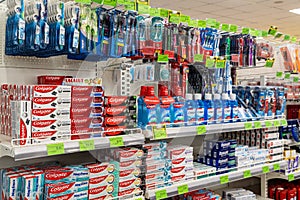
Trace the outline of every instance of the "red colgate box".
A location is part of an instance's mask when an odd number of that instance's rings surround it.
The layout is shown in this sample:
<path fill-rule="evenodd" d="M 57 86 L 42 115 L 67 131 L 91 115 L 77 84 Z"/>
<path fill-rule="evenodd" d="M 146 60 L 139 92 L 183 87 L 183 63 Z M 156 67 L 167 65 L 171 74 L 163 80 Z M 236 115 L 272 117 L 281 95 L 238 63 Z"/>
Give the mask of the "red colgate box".
<path fill-rule="evenodd" d="M 105 116 L 127 116 L 136 115 L 136 107 L 135 105 L 133 106 L 109 106 L 104 108 L 105 110 L 104 109 Z"/>
<path fill-rule="evenodd" d="M 57 169 L 53 169 L 45 170 L 45 184 L 54 184 L 62 182 L 73 182 L 74 180 L 73 171 L 67 168 L 61 168 Z"/>
<path fill-rule="evenodd" d="M 103 107 L 71 107 L 71 118 L 92 118 L 99 117 L 103 116 Z"/>
<path fill-rule="evenodd" d="M 102 135 L 102 133 L 103 129 L 101 128 L 86 128 L 82 127 L 82 128 L 77 127 L 75 128 L 76 127 L 71 127 L 71 140 L 84 139 L 86 139 L 92 137 L 101 137 Z"/>
<path fill-rule="evenodd" d="M 33 97 L 69 97 L 70 99 L 71 95 L 71 86 L 52 85 L 51 85 L 35 85 L 37 86 L 33 86 Z"/>
<path fill-rule="evenodd" d="M 66 194 L 64 195 L 51 198 L 48 197 L 47 200 L 73 200 L 74 198 L 74 193 L 69 193 L 71 194 Z"/>
<path fill-rule="evenodd" d="M 119 186 L 119 192 L 126 191 L 128 190 L 137 188 L 141 186 L 142 182 L 141 178 L 132 178 L 132 179 L 121 181 L 120 179 Z"/>
<path fill-rule="evenodd" d="M 96 188 L 91 189 L 90 188 L 88 192 L 89 194 L 89 200 L 96 200 L 114 199 L 114 197 L 117 197 L 118 188 L 116 188 L 112 185 L 108 184 L 109 185 L 100 186 Z"/>
<path fill-rule="evenodd" d="M 104 176 L 115 173 L 116 171 L 116 169 L 115 164 L 106 162 L 105 163 L 101 163 L 91 164 L 86 165 L 86 169 L 87 167 L 89 171 L 89 178 L 96 178 L 102 176 Z"/>
<path fill-rule="evenodd" d="M 113 126 L 109 127 L 103 127 L 103 136 L 112 136 L 126 134 L 126 128 L 128 127 L 124 126 Z"/>
<path fill-rule="evenodd" d="M 104 94 L 104 90 L 102 86 L 72 86 L 72 97 L 88 96 L 93 97 L 102 97 Z"/>
<path fill-rule="evenodd" d="M 119 106 L 123 105 L 130 106 L 135 106 L 136 104 L 137 97 L 135 96 L 105 96 L 105 101 L 104 105 L 107 106 Z"/>
<path fill-rule="evenodd" d="M 65 140 L 69 140 L 70 138 L 70 131 L 68 130 L 64 131 L 50 131 L 32 132 L 31 138 L 32 136 L 32 143 L 35 144 L 45 143 L 49 143 L 49 141 Z"/>
<path fill-rule="evenodd" d="M 33 103 L 33 109 L 50 108 L 70 108 L 71 106 L 71 98 L 67 98 L 61 97 L 63 98 L 57 97 L 35 97 L 32 99 Z"/>
<path fill-rule="evenodd" d="M 70 131 L 71 129 L 71 120 L 69 119 L 59 120 L 53 119 L 49 119 L 51 120 L 36 120 L 32 121 L 32 132 L 37 132 L 54 131 Z"/>
<path fill-rule="evenodd" d="M 66 108 L 44 108 L 42 109 L 33 109 L 32 112 L 32 120 L 40 120 L 57 119 L 70 119 L 70 109 Z"/>
<path fill-rule="evenodd" d="M 113 149 L 113 154 L 115 158 L 116 159 L 117 159 L 121 162 L 131 160 L 141 159 L 144 155 L 144 151 L 140 149 L 136 148 L 122 148 L 120 149 Z"/>
<path fill-rule="evenodd" d="M 135 128 L 137 126 L 136 119 L 136 115 L 132 115 L 134 116 L 119 116 L 105 117 L 104 120 L 104 126 L 108 127 L 113 126 L 126 126 L 128 128 Z"/>
<path fill-rule="evenodd" d="M 102 117 L 99 117 L 95 118 L 73 118 L 71 119 L 71 123 L 72 129 L 76 129 L 75 130 L 82 128 L 101 128 L 103 123 L 103 119 Z"/>
<path fill-rule="evenodd" d="M 129 195 L 140 196 L 144 193 L 143 192 L 141 188 L 139 187 L 135 187 L 125 190 L 119 191 L 118 194 L 119 197 L 125 196 L 125 197 Z"/>
<path fill-rule="evenodd" d="M 40 85 L 44 84 L 47 85 L 62 85 L 63 82 L 65 78 L 72 78 L 72 76 L 55 76 L 45 75 L 41 75 L 43 76 L 38 76 L 37 78 L 39 86 Z"/>
<path fill-rule="evenodd" d="M 45 194 L 47 195 L 47 199 L 50 198 L 55 198 L 66 195 L 69 195 L 73 193 L 75 188 L 75 182 L 66 183 L 64 182 L 61 182 L 57 183 L 45 184 Z"/>
<path fill-rule="evenodd" d="M 71 104 L 72 108 L 85 107 L 99 107 L 103 106 L 104 98 L 102 97 L 95 97 L 85 96 L 82 96 L 78 97 L 72 97 L 71 102 Z"/>

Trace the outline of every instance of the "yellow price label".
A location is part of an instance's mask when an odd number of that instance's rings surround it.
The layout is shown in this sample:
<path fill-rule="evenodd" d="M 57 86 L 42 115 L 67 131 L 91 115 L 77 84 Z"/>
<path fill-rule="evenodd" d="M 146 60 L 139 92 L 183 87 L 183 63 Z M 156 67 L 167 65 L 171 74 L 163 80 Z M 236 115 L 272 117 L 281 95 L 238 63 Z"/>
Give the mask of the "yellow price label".
<path fill-rule="evenodd" d="M 156 191 L 155 194 L 157 200 L 159 200 L 164 199 L 168 197 L 167 195 L 167 191 L 164 189 L 162 190 Z"/>
<path fill-rule="evenodd" d="M 203 126 L 199 126 L 195 129 L 197 129 L 197 135 L 201 135 L 206 133 L 207 132 L 206 127 L 205 125 L 201 125 Z"/>

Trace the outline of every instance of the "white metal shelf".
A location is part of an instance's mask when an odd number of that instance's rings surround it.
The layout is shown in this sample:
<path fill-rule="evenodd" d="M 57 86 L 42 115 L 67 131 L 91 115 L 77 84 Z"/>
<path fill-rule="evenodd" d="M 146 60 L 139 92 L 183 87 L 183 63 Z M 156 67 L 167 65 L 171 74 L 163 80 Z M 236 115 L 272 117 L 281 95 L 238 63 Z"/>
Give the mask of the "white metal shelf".
<path fill-rule="evenodd" d="M 267 180 L 276 179 L 280 179 L 289 180 L 288 176 L 289 174 L 293 174 L 294 176 L 294 180 L 300 179 L 300 172 L 298 168 L 298 171 L 291 172 L 287 174 L 280 173 L 278 172 L 274 172 L 267 174 Z"/>
<path fill-rule="evenodd" d="M 274 171 L 274 164 L 279 164 L 281 169 L 286 167 L 286 162 L 284 161 L 280 161 L 278 162 L 265 164 L 239 170 L 231 172 L 213 176 L 208 177 L 195 180 L 183 181 L 179 183 L 174 184 L 174 185 L 156 189 L 146 191 L 146 198 L 151 200 L 155 200 L 156 198 L 156 192 L 163 190 L 166 190 L 167 196 L 170 197 L 178 195 L 178 186 L 187 185 L 189 191 L 195 191 L 199 189 L 221 185 L 220 180 L 222 176 L 228 175 L 228 177 L 229 183 L 243 179 L 244 179 L 244 173 L 247 169 L 251 171 L 251 176 L 258 176 L 264 174 L 262 169 L 264 166 L 268 166 L 270 171 L 270 172 Z"/>
<path fill-rule="evenodd" d="M 0 158 L 6 156 L 12 157 L 16 161 L 25 160 L 44 157 L 48 157 L 47 144 L 36 144 L 21 146 L 13 146 L 7 137 L 1 136 L 0 141 L 1 141 L 0 146 Z M 117 136 L 123 138 L 124 146 L 140 145 L 145 143 L 145 139 L 143 133 L 134 133 L 136 134 L 123 135 Z M 80 152 L 80 148 L 79 141 L 83 140 L 67 140 L 65 141 L 58 141 L 55 143 L 64 143 L 64 148 L 65 154 Z M 94 140 L 95 150 L 111 148 L 110 143 L 110 137 L 97 137 L 93 138 L 89 138 L 88 140 Z M 53 143 L 48 143 L 51 144 Z"/>
<path fill-rule="evenodd" d="M 279 119 L 275 119 L 256 121 L 239 122 L 233 123 L 221 123 L 217 124 L 205 125 L 206 128 L 206 132 L 200 135 L 203 135 L 204 135 L 221 133 L 246 130 L 245 123 L 252 123 L 252 128 L 251 126 L 250 130 L 255 128 L 254 122 L 260 122 L 262 128 L 266 128 L 266 121 L 271 121 L 284 119 L 286 118 L 281 118 Z M 195 136 L 199 135 L 197 132 L 197 127 L 202 126 L 200 125 L 198 126 L 190 126 L 172 127 L 166 128 L 167 138 L 164 139 L 173 138 Z M 151 140 L 155 140 L 153 135 L 153 131 L 151 130 L 151 126 L 148 126 L 144 131 L 145 137 L 150 139 Z M 271 126 L 274 127 L 274 124 Z"/>

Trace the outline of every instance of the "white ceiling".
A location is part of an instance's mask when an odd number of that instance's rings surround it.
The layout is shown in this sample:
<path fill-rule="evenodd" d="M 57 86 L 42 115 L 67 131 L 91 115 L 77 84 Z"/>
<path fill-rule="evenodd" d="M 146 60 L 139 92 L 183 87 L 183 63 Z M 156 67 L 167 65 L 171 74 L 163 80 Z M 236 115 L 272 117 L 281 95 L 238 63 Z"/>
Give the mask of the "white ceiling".
<path fill-rule="evenodd" d="M 173 10 L 180 11 L 184 14 L 191 16 L 191 18 L 198 19 L 214 18 L 222 23 L 236 24 L 242 27 L 256 28 L 262 30 L 267 30 L 272 25 L 278 26 L 278 31 L 284 34 L 290 34 L 291 36 L 295 36 L 300 40 L 300 16 L 289 12 L 290 9 L 300 8 L 300 0 L 228 0 L 151 0 L 151 6 L 156 7 L 165 8 Z"/>

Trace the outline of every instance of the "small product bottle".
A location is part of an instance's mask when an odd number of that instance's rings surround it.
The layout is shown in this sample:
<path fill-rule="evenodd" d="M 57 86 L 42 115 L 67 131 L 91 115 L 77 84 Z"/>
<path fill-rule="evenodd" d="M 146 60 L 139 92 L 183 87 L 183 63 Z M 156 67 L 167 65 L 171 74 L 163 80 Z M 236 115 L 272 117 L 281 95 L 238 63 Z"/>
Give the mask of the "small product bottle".
<path fill-rule="evenodd" d="M 175 102 L 174 102 L 173 106 L 174 108 L 172 114 L 172 121 L 174 124 L 172 125 L 176 127 L 183 126 L 185 116 L 184 115 L 185 104 L 185 100 L 182 95 L 182 89 L 180 87 L 176 87 L 174 92 L 175 96 L 173 96 Z"/>
<path fill-rule="evenodd" d="M 222 106 L 221 95 L 219 94 L 214 94 L 214 105 L 215 109 L 214 116 L 216 123 L 222 123 L 222 115 L 223 111 Z"/>
<path fill-rule="evenodd" d="M 196 125 L 200 125 L 204 124 L 204 102 L 202 100 L 202 94 L 199 93 L 194 95 L 195 99 L 196 107 Z"/>
<path fill-rule="evenodd" d="M 223 93 L 222 96 L 222 103 L 223 113 L 222 120 L 223 118 L 223 123 L 227 123 L 231 122 L 231 108 L 228 94 L 227 93 Z"/>
<path fill-rule="evenodd" d="M 143 118 L 142 116 L 143 122 L 143 127 L 153 124 L 158 124 L 159 121 L 158 118 L 159 105 L 160 101 L 159 101 L 158 97 L 155 96 L 154 87 L 155 86 L 148 86 L 146 95 L 144 98 L 144 104 L 142 114 L 143 112 Z"/>
<path fill-rule="evenodd" d="M 185 123 L 186 121 L 185 125 L 188 126 L 192 126 L 196 124 L 196 105 L 194 100 L 193 99 L 193 95 L 191 94 L 186 94 L 185 109 Z"/>
<path fill-rule="evenodd" d="M 168 127 L 171 126 L 168 124 L 172 123 L 171 114 L 173 111 L 173 107 L 174 99 L 170 96 L 169 95 L 168 87 L 164 85 L 160 85 L 159 88 L 159 97 L 160 101 L 159 112 L 159 123 L 164 124 Z"/>
<path fill-rule="evenodd" d="M 204 118 L 208 125 L 209 124 L 213 124 L 215 122 L 214 119 L 215 121 L 214 114 L 214 102 L 212 100 L 212 94 L 207 93 L 206 95 L 205 93 L 204 109 Z"/>
<path fill-rule="evenodd" d="M 140 94 L 137 101 L 138 103 L 138 127 L 142 127 L 144 126 L 143 121 L 143 115 L 144 117 L 143 113 L 144 103 L 144 99 L 147 93 L 147 86 L 141 86 L 140 93 Z"/>
<path fill-rule="evenodd" d="M 236 94 L 230 94 L 230 98 L 231 114 L 231 118 L 232 122 L 237 122 L 239 119 L 239 112 L 238 103 L 236 99 Z"/>

